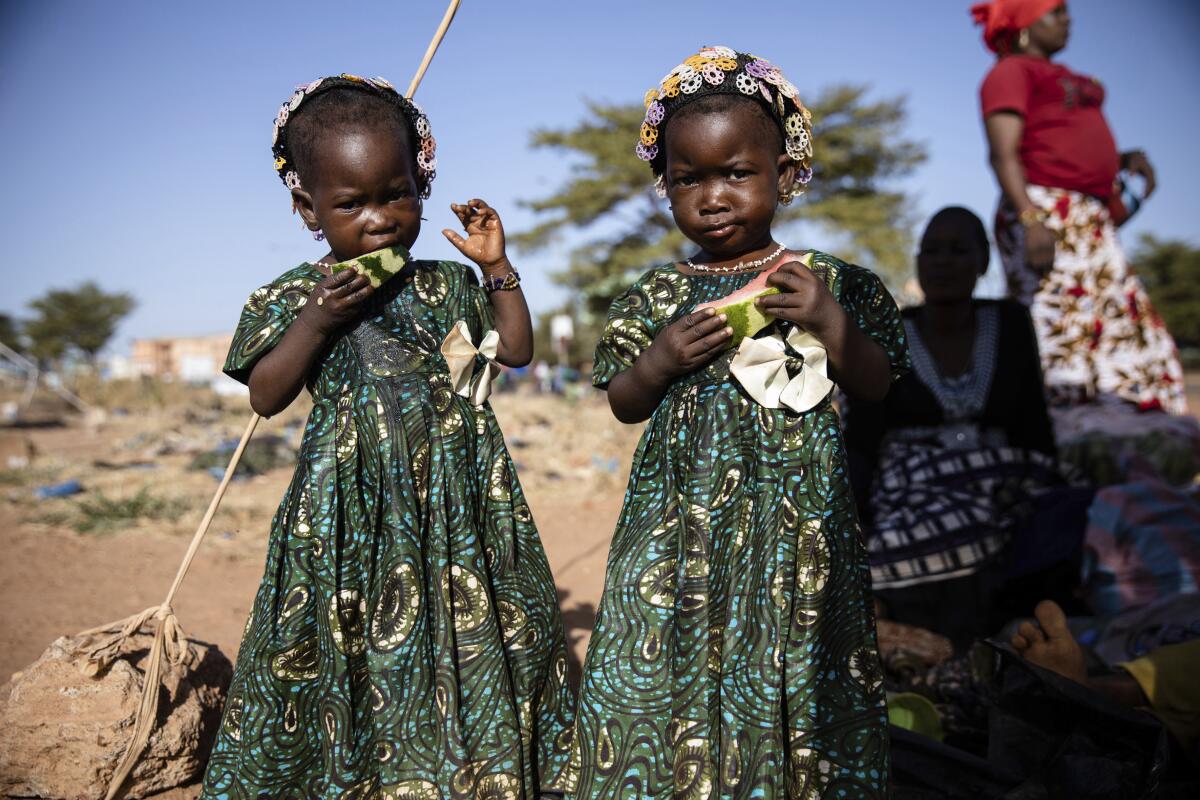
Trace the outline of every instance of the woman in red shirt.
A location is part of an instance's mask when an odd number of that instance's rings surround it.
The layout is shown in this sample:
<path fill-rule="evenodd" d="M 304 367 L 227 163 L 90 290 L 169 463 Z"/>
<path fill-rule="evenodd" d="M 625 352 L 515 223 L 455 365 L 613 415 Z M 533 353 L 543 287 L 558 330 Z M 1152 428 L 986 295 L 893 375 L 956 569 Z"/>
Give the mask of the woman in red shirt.
<path fill-rule="evenodd" d="M 1010 294 L 1029 306 L 1038 337 L 1047 388 L 1053 404 L 1074 405 L 1105 396 L 1132 402 L 1143 408 L 1186 414 L 1181 371 L 1174 343 L 1127 262 L 1114 230 L 1124 219 L 1113 190 L 1120 169 L 1143 176 L 1147 197 L 1155 187 L 1154 171 L 1144 153 L 1137 150 L 1120 153 L 1103 114 L 1104 88 L 1096 79 L 1081 75 L 1050 59 L 1066 46 L 1071 19 L 1062 0 L 997 0 L 972 7 L 977 22 L 985 26 L 984 41 L 1000 57 L 981 85 L 981 100 L 992 166 L 1003 193 L 996 220 L 996 239 L 1007 274 Z"/>

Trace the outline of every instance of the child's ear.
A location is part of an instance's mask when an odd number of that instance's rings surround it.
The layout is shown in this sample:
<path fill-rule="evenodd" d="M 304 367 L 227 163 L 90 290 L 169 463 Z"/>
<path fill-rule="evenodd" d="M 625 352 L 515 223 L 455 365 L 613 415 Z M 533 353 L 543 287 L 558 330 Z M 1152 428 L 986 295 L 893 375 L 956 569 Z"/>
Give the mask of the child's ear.
<path fill-rule="evenodd" d="M 791 157 L 786 154 L 781 154 L 778 158 L 777 163 L 779 174 L 777 189 L 780 195 L 790 197 L 793 189 L 797 167 L 796 163 Z"/>
<path fill-rule="evenodd" d="M 308 229 L 314 231 L 319 230 L 320 226 L 315 213 L 313 201 L 311 195 L 301 187 L 291 189 L 291 193 L 293 200 L 293 210 L 299 213 Z"/>

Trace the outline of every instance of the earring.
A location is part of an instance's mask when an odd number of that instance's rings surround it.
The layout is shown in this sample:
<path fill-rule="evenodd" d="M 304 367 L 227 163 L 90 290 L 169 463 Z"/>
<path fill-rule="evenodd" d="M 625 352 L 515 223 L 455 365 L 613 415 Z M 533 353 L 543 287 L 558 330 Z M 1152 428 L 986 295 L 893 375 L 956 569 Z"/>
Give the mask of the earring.
<path fill-rule="evenodd" d="M 1018 37 L 1018 48 L 1022 50 L 1028 49 L 1029 41 L 1029 32 L 1027 28 L 1021 30 Z"/>
<path fill-rule="evenodd" d="M 317 241 L 322 241 L 326 238 L 324 232 L 319 229 L 312 231 L 313 238 Z"/>

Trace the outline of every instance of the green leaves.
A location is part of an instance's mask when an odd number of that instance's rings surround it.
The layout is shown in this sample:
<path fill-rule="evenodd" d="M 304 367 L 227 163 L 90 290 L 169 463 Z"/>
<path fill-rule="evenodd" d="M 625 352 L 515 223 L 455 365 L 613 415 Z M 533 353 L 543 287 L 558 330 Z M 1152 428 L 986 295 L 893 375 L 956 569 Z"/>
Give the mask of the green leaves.
<path fill-rule="evenodd" d="M 113 335 L 118 324 L 136 305 L 134 298 L 127 293 L 106 293 L 90 280 L 73 289 L 51 289 L 45 295 L 30 302 L 29 306 L 35 315 L 23 323 L 23 332 L 29 341 L 29 353 L 42 362 L 55 361 L 68 354 L 79 354 L 91 362 Z"/>
<path fill-rule="evenodd" d="M 1181 240 L 1162 240 L 1150 234 L 1143 234 L 1130 259 L 1143 282 L 1154 305 L 1181 349 L 1200 348 L 1200 250 Z"/>

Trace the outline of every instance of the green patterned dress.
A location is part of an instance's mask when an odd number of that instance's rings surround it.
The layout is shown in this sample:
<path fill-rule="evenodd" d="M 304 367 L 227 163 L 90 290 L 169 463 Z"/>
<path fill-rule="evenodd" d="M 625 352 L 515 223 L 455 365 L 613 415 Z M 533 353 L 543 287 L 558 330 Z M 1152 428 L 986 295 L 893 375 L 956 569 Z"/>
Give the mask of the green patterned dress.
<path fill-rule="evenodd" d="M 491 324 L 491 306 L 470 268 L 451 262 L 415 262 L 374 294 L 365 319 L 332 343 L 308 381 L 314 403 L 299 452 L 296 473 L 272 523 L 265 573 L 246 627 L 218 738 L 206 772 L 202 798 L 390 798 L 533 798 L 567 766 L 572 704 L 566 681 L 565 638 L 548 563 L 493 412 L 454 393 L 439 345 L 456 321 L 465 320 L 476 345 Z M 254 363 L 279 342 L 322 274 L 304 264 L 250 295 L 225 367 L 229 375 L 246 382 Z"/>
<path fill-rule="evenodd" d="M 568 784 L 578 798 L 871 798 L 885 795 L 888 765 L 886 717 L 865 553 L 855 514 L 838 417 L 829 396 L 805 414 L 759 406 L 729 376 L 730 350 L 709 365 L 676 381 L 652 416 L 636 451 L 624 505 L 611 546 L 604 590 L 584 669 Z M 701 303 L 725 296 L 747 284 L 754 274 L 689 277 L 670 265 L 651 270 L 613 303 L 595 358 L 594 383 L 601 388 L 627 369 L 663 328 Z M 811 266 L 858 325 L 887 352 L 894 373 L 908 367 L 903 328 L 896 305 L 877 278 L 866 270 L 814 252 Z"/>

